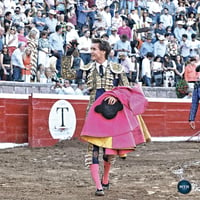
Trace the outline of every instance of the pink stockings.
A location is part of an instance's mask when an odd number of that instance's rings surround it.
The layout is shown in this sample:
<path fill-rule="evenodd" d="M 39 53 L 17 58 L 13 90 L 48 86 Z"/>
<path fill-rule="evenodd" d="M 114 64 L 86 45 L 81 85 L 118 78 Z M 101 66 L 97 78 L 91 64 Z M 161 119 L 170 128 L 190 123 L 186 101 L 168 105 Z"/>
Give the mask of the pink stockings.
<path fill-rule="evenodd" d="M 92 178 L 95 184 L 97 189 L 102 189 L 102 186 L 99 173 L 99 164 L 91 164 L 90 166 L 90 170 Z M 104 173 L 102 181 L 103 184 L 108 184 L 109 180 L 109 173 L 111 165 L 109 162 L 104 161 Z"/>

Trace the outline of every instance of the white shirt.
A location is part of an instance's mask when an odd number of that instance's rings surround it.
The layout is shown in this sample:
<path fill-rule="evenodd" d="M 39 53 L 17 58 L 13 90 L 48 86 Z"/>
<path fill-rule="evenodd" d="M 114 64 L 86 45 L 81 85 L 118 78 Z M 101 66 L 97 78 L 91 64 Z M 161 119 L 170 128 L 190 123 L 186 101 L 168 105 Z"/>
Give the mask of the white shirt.
<path fill-rule="evenodd" d="M 107 59 L 106 61 L 103 61 L 105 62 L 101 64 L 97 63 L 96 64 L 96 68 L 98 72 L 99 73 L 100 73 L 99 70 L 99 66 L 102 65 L 103 65 L 103 72 L 105 73 L 106 68 L 108 64 L 108 63 Z"/>
<path fill-rule="evenodd" d="M 161 5 L 158 3 L 154 1 L 150 3 L 149 8 L 149 13 L 152 14 L 157 13 L 161 13 L 162 9 Z"/>
<path fill-rule="evenodd" d="M 79 43 L 78 48 L 80 51 L 80 53 L 91 53 L 91 46 L 92 44 L 91 39 L 84 36 L 83 36 L 79 38 L 78 43 Z M 88 50 L 80 50 L 83 48 L 88 48 Z"/>
<path fill-rule="evenodd" d="M 148 78 L 151 78 L 151 66 L 150 61 L 146 56 L 142 61 L 142 78 L 145 74 Z"/>
<path fill-rule="evenodd" d="M 111 27 L 111 20 L 112 18 L 110 12 L 109 13 L 104 11 L 102 12 L 103 22 L 104 20 L 106 24 L 106 28 Z"/>
<path fill-rule="evenodd" d="M 73 40 L 77 40 L 78 41 L 79 40 L 79 36 L 76 30 L 74 29 L 72 29 L 68 32 L 67 30 L 66 35 L 66 44 L 68 44 Z"/>
<path fill-rule="evenodd" d="M 167 14 L 168 15 L 162 14 L 160 17 L 160 21 L 163 22 L 163 25 L 165 28 L 169 26 L 172 27 L 173 23 L 173 20 L 171 15 Z"/>

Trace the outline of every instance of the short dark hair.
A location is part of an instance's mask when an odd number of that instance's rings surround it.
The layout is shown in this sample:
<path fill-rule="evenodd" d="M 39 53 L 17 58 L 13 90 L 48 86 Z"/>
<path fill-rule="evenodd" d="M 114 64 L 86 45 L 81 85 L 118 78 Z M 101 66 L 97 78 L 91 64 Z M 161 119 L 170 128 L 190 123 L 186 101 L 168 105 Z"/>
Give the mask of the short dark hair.
<path fill-rule="evenodd" d="M 153 58 L 154 56 L 155 55 L 151 52 L 148 52 L 146 55 L 147 58 Z"/>
<path fill-rule="evenodd" d="M 106 60 L 107 59 L 109 55 L 111 50 L 111 46 L 110 45 L 107 41 L 103 40 L 100 38 L 93 38 L 92 41 L 92 43 L 99 44 L 99 48 L 101 51 L 105 51 L 106 52 L 105 55 Z"/>
<path fill-rule="evenodd" d="M 56 32 L 62 28 L 62 26 L 60 25 L 56 25 Z"/>
<path fill-rule="evenodd" d="M 188 38 L 187 34 L 182 34 L 182 37 L 187 38 Z"/>

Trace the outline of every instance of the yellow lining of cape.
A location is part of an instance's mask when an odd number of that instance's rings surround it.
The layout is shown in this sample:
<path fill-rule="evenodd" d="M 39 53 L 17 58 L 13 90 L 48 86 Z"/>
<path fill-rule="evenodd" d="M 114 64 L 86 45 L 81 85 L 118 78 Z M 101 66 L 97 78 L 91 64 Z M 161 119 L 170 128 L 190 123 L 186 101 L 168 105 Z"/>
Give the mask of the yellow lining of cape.
<path fill-rule="evenodd" d="M 82 136 L 81 137 L 82 139 L 88 142 L 101 147 L 108 148 L 112 148 L 112 137 L 101 137 L 103 138 L 98 137 Z"/>
<path fill-rule="evenodd" d="M 141 130 L 143 135 L 144 135 L 144 137 L 146 141 L 146 142 L 150 142 L 151 140 L 151 136 L 147 127 L 141 115 L 137 115 L 138 120 L 140 127 Z"/>

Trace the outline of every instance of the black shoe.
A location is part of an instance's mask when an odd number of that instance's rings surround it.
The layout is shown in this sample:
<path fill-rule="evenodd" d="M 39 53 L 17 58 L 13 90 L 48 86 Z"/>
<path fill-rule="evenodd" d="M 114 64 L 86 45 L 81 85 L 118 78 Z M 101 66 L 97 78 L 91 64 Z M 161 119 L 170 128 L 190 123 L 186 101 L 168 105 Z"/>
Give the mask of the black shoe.
<path fill-rule="evenodd" d="M 103 190 L 109 190 L 109 182 L 108 184 L 104 184 L 102 183 Z"/>
<path fill-rule="evenodd" d="M 104 196 L 104 192 L 101 188 L 100 191 L 98 188 L 95 193 L 95 196 Z"/>

